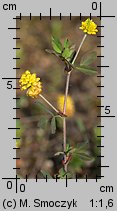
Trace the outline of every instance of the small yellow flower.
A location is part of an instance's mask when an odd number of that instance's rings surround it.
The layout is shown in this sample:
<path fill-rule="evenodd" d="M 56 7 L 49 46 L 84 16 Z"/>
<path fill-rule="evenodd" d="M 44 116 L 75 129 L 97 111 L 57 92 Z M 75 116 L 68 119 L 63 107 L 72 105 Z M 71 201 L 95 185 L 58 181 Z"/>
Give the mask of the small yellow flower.
<path fill-rule="evenodd" d="M 27 93 L 27 95 L 32 97 L 33 98 L 39 97 L 38 96 L 42 91 L 42 86 L 40 80 L 40 78 L 37 78 L 35 73 L 31 74 L 29 70 L 26 70 L 25 73 L 23 73 L 19 81 L 21 88 L 21 90 L 25 90 L 27 89 L 26 95 Z"/>
<path fill-rule="evenodd" d="M 38 83 L 32 84 L 34 85 L 30 87 L 27 91 L 27 95 L 33 98 L 37 98 L 38 96 L 42 91 L 42 87 L 41 82 L 36 82 Z"/>
<path fill-rule="evenodd" d="M 67 101 L 66 114 L 68 117 L 72 117 L 73 116 L 75 112 L 75 108 L 74 103 L 71 97 L 68 95 L 67 97 Z M 59 95 L 57 100 L 57 104 L 60 111 L 64 110 L 63 109 L 64 103 L 64 95 Z"/>
<path fill-rule="evenodd" d="M 35 74 L 31 74 L 29 70 L 26 70 L 25 73 L 23 73 L 20 80 L 19 79 L 20 85 L 22 88 L 20 89 L 24 90 L 30 87 L 35 83 L 37 83 L 40 79 L 41 78 L 36 78 L 36 74 L 34 73 Z"/>
<path fill-rule="evenodd" d="M 81 31 L 82 29 L 84 33 L 85 31 L 85 33 L 94 35 L 98 32 L 97 27 L 97 26 L 92 20 L 91 21 L 89 17 L 86 21 L 82 22 L 82 26 L 80 27 Z"/>

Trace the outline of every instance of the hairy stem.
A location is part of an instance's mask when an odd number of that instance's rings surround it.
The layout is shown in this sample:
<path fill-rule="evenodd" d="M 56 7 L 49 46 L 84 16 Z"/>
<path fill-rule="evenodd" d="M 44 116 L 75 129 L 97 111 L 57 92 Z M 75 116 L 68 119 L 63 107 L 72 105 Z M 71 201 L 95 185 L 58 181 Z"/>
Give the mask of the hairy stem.
<path fill-rule="evenodd" d="M 65 150 L 66 152 L 66 117 L 64 117 L 63 120 L 63 143 L 64 157 L 64 168 L 65 172 L 67 172 L 67 168 L 66 157 Z M 67 75 L 66 83 L 65 94 L 64 102 L 63 111 L 64 116 L 66 113 L 67 99 L 69 86 L 70 74 L 72 73 L 68 72 Z"/>
<path fill-rule="evenodd" d="M 64 169 L 66 173 L 67 171 L 67 167 L 68 163 L 67 165 L 67 161 L 66 152 L 65 154 L 66 150 L 67 140 L 66 140 L 67 138 L 66 133 L 67 129 L 66 124 L 66 117 L 64 117 L 63 120 L 63 143 L 64 159 Z M 70 77 L 72 70 L 68 72 L 67 73 L 66 83 L 65 90 L 65 94 L 64 101 L 63 112 L 64 116 L 66 114 L 67 100 L 67 99 L 69 88 Z M 87 36 L 86 34 L 85 34 L 80 44 L 80 46 L 79 46 L 75 56 L 72 62 L 73 65 L 75 61 L 79 54 L 81 48 Z"/>

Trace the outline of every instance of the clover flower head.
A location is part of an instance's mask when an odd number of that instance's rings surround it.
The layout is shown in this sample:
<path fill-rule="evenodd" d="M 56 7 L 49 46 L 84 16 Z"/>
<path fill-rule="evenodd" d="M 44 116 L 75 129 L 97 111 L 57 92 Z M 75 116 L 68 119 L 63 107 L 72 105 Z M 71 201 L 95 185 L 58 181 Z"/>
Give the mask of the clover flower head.
<path fill-rule="evenodd" d="M 22 90 L 26 90 L 27 88 L 27 90 L 26 94 L 31 97 L 33 98 L 37 98 L 38 96 L 42 91 L 42 83 L 40 82 L 40 78 L 38 78 L 36 77 L 36 73 L 31 74 L 29 70 L 26 70 L 22 75 L 19 81 L 21 89 Z"/>
<path fill-rule="evenodd" d="M 97 27 L 97 26 L 92 20 L 91 21 L 89 17 L 86 21 L 82 22 L 82 26 L 80 27 L 81 31 L 82 29 L 84 33 L 85 31 L 85 33 L 94 35 L 98 32 Z"/>
<path fill-rule="evenodd" d="M 68 95 L 67 98 L 66 114 L 68 117 L 72 117 L 73 116 L 75 112 L 75 108 L 74 103 L 72 98 Z M 60 111 L 61 110 L 62 111 L 63 110 L 64 102 L 64 95 L 59 95 L 57 101 L 57 105 Z"/>
<path fill-rule="evenodd" d="M 37 83 L 33 84 L 34 85 L 30 87 L 27 91 L 27 95 L 33 98 L 37 98 L 38 96 L 42 91 L 42 87 L 41 82 L 35 82 Z"/>

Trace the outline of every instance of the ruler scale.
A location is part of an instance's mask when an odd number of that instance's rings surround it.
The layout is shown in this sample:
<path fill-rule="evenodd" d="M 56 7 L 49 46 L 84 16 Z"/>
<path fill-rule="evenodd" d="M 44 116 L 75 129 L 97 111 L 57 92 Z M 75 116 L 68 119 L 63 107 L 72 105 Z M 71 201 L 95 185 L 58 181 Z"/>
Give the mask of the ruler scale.
<path fill-rule="evenodd" d="M 0 12 L 1 20 L 4 20 L 1 26 L 1 56 L 2 56 L 0 77 L 1 81 L 1 114 L 1 152 L 1 173 L 0 184 L 1 188 L 0 192 L 1 198 L 1 210 L 28 210 L 36 210 L 36 208 L 43 210 L 54 210 L 58 209 L 65 210 L 77 210 L 77 208 L 91 210 L 117 210 L 117 189 L 116 180 L 117 172 L 115 163 L 116 163 L 116 111 L 116 97 L 115 93 L 116 87 L 116 54 L 115 50 L 116 46 L 116 37 L 117 31 L 115 27 L 116 25 L 116 2 L 94 1 L 87 2 L 83 0 L 79 2 L 75 1 L 72 6 L 72 2 L 68 3 L 67 8 L 65 3 L 60 1 L 59 4 L 51 0 L 50 3 L 35 1 L 35 3 L 26 1 L 24 3 L 20 1 L 11 3 L 1 1 L 0 6 Z M 101 143 L 97 143 L 96 147 L 101 153 L 97 155 L 97 159 L 101 159 L 101 163 L 97 163 L 96 170 L 100 168 L 100 174 L 95 173 L 95 178 L 90 178 L 86 171 L 82 179 L 80 178 L 77 173 L 73 179 L 69 179 L 67 174 L 64 179 L 59 179 L 57 174 L 54 179 L 49 179 L 47 174 L 43 180 L 38 178 L 39 169 L 38 168 L 32 180 L 30 177 L 30 172 L 33 168 L 33 163 L 30 171 L 26 173 L 24 178 L 20 178 L 19 173 L 22 170 L 15 163 L 22 160 L 18 153 L 20 153 L 21 147 L 16 146 L 16 141 L 22 141 L 17 131 L 21 131 L 21 127 L 16 125 L 16 121 L 22 121 L 22 117 L 19 115 L 22 108 L 19 104 L 21 97 L 15 93 L 21 91 L 18 82 L 20 78 L 18 74 L 22 71 L 22 67 L 20 64 L 21 56 L 16 55 L 16 51 L 19 52 L 23 49 L 18 44 L 22 43 L 22 39 L 21 35 L 23 34 L 23 20 L 28 21 L 33 25 L 35 16 L 41 23 L 47 18 L 48 23 L 53 21 L 55 15 L 59 21 L 64 23 L 64 17 L 68 22 L 72 23 L 74 17 L 78 17 L 81 23 L 85 17 L 90 19 L 97 18 L 100 22 L 98 29 L 101 33 L 96 35 L 96 37 L 99 41 L 96 47 L 98 52 L 101 51 L 101 55 L 97 55 L 97 61 L 98 61 L 97 70 L 102 70 L 96 77 L 101 83 L 95 86 L 100 90 L 100 94 L 95 96 L 101 104 L 96 106 L 100 113 L 97 113 L 96 118 L 100 120 L 100 124 L 96 128 L 101 130 L 101 134 L 96 135 L 98 139 L 101 139 Z M 23 118 L 25 119 L 27 125 L 30 119 Z"/>

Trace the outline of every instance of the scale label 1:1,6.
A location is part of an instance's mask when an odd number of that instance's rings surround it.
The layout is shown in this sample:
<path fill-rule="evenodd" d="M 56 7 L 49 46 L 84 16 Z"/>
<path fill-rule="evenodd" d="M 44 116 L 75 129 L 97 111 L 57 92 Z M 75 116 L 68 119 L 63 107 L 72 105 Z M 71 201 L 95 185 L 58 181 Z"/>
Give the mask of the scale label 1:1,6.
<path fill-rule="evenodd" d="M 105 209 L 112 208 L 114 205 L 114 200 L 112 198 L 105 200 L 101 198 L 102 199 L 97 200 L 95 199 L 91 199 L 90 202 L 91 207 L 93 208 L 97 207 L 95 208 L 107 208 Z"/>

